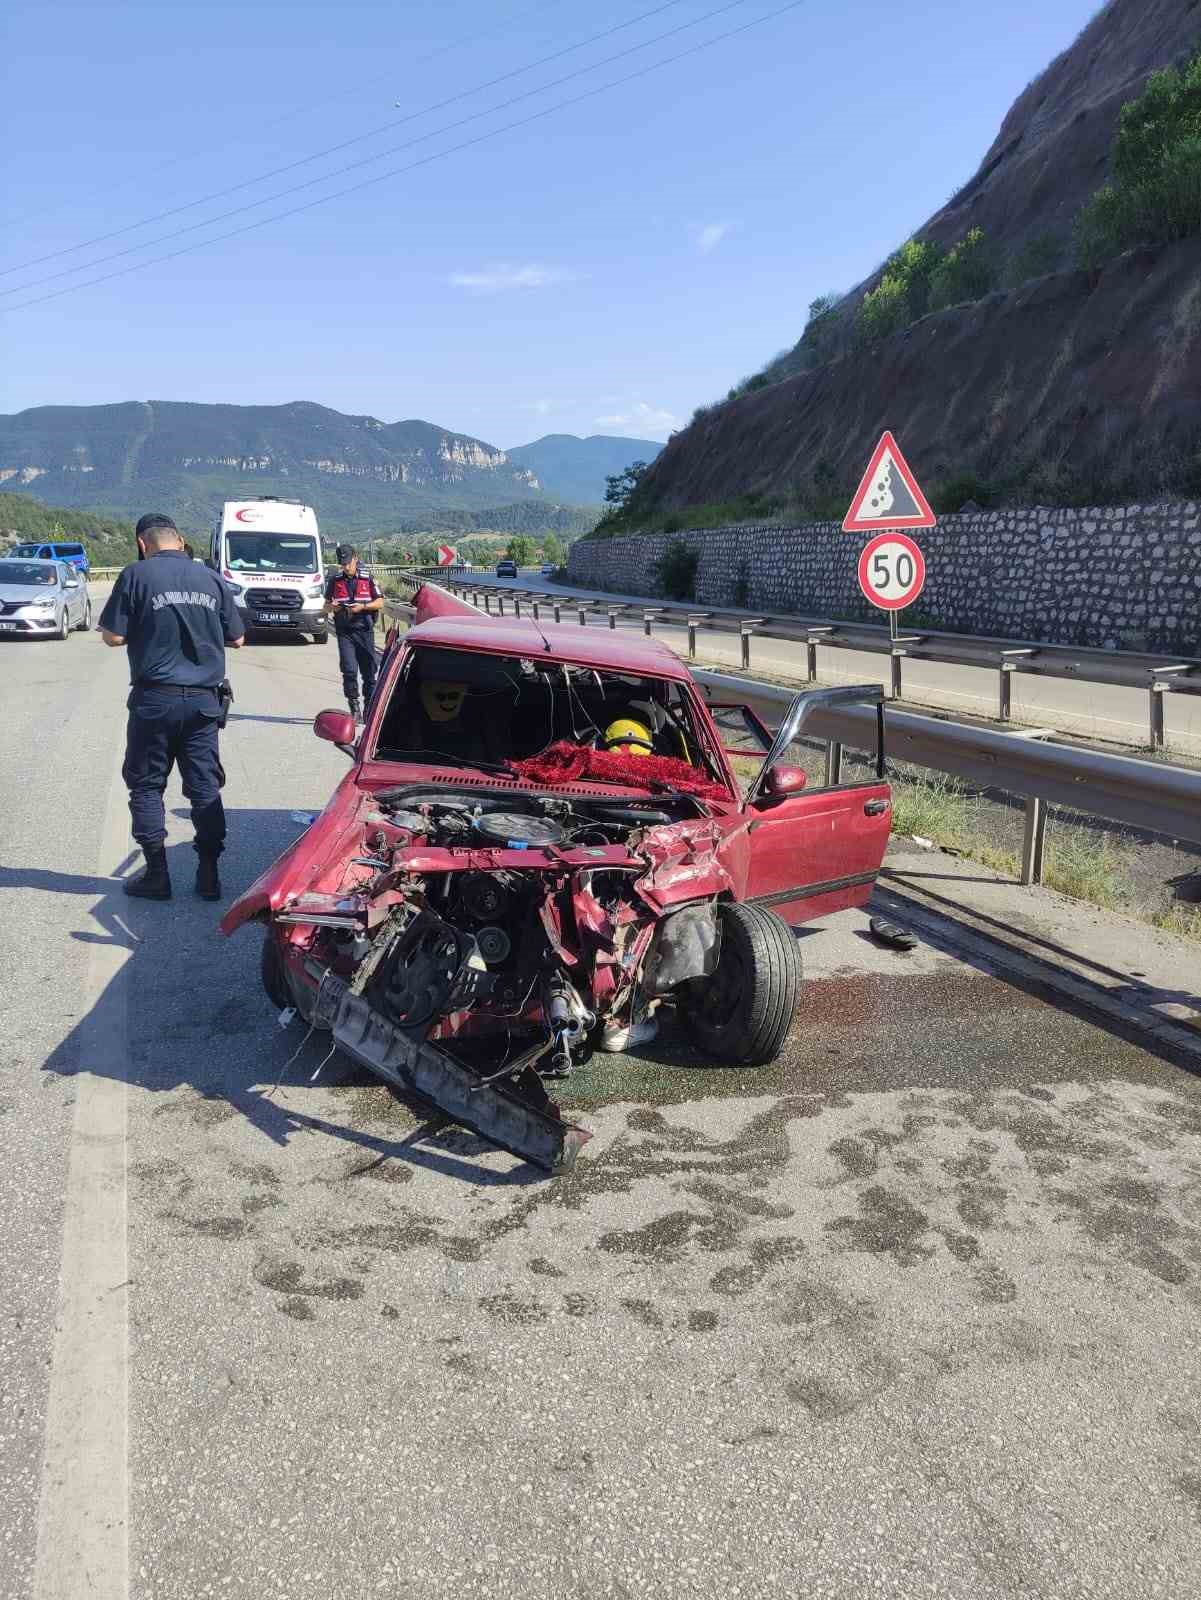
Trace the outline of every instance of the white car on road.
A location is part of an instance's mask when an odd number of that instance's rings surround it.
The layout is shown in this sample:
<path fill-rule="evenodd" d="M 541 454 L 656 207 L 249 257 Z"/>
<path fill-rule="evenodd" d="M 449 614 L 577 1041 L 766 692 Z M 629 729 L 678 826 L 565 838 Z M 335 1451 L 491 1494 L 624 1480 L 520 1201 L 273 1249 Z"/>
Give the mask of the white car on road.
<path fill-rule="evenodd" d="M 0 563 L 0 634 L 65 639 L 72 630 L 87 631 L 91 622 L 91 604 L 86 583 L 74 567 L 63 561 L 38 559 L 2 559 Z"/>

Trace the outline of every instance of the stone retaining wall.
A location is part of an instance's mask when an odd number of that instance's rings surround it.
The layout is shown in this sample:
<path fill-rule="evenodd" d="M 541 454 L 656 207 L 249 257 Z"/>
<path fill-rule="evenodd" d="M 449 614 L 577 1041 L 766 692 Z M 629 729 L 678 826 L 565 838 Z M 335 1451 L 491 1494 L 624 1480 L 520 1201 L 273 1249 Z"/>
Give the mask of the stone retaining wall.
<path fill-rule="evenodd" d="M 1089 509 L 1030 508 L 949 515 L 916 536 L 927 560 L 927 583 L 915 606 L 900 615 L 901 625 L 1050 642 L 1201 655 L 1201 527 L 1196 502 Z M 571 583 L 621 593 L 660 596 L 654 565 L 674 540 L 699 554 L 695 598 L 698 604 L 854 620 L 882 621 L 883 615 L 863 599 L 856 580 L 857 556 L 866 540 L 842 532 L 838 524 L 825 522 L 783 528 L 749 525 L 673 534 L 578 540 L 569 548 L 568 569 Z"/>

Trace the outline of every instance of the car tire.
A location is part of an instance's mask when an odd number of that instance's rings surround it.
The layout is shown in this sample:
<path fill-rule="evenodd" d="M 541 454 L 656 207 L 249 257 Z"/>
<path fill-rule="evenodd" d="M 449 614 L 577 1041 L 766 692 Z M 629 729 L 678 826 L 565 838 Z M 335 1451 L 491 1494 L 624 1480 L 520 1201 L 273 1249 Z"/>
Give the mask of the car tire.
<path fill-rule="evenodd" d="M 53 637 L 60 642 L 67 639 L 71 630 L 69 624 L 68 612 L 65 605 L 60 615 L 58 628 Z"/>
<path fill-rule="evenodd" d="M 84 632 L 90 631 L 92 622 L 92 611 L 90 599 L 86 601 L 82 618 L 78 626 L 77 631 Z"/>
<path fill-rule="evenodd" d="M 265 934 L 260 963 L 260 974 L 263 987 L 269 998 L 279 1011 L 294 1005 L 277 943 L 269 929 Z"/>
<path fill-rule="evenodd" d="M 687 1035 L 706 1055 L 732 1064 L 761 1065 L 774 1060 L 781 1050 L 797 1008 L 802 977 L 801 955 L 792 929 L 772 912 L 751 904 L 723 903 L 718 907 L 721 944 L 717 968 L 710 976 L 687 983 L 680 991 L 680 1016 Z"/>

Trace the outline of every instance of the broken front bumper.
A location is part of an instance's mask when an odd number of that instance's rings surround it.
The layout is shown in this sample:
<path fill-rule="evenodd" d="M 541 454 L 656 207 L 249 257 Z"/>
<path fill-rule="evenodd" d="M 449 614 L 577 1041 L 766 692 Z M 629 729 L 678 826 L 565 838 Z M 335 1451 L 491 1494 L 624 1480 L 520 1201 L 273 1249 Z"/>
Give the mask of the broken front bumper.
<path fill-rule="evenodd" d="M 345 1054 L 402 1092 L 413 1092 L 440 1108 L 448 1117 L 516 1155 L 554 1174 L 570 1170 L 581 1148 L 592 1137 L 589 1131 L 538 1109 L 502 1082 L 487 1083 L 443 1050 L 394 1026 L 343 980 L 327 972 L 321 983 L 312 1020 L 317 1026 L 330 1028 L 335 1043 Z"/>

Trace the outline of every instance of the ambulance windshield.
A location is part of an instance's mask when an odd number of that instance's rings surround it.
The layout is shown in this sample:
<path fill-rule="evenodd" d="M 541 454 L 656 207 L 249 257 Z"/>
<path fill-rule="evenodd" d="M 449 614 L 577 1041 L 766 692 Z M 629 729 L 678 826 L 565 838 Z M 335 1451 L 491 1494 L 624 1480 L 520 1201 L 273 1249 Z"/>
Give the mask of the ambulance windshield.
<path fill-rule="evenodd" d="M 319 570 L 317 541 L 310 536 L 296 536 L 268 533 L 231 533 L 226 534 L 226 564 L 229 570 L 239 572 L 309 574 Z"/>

